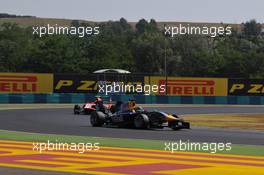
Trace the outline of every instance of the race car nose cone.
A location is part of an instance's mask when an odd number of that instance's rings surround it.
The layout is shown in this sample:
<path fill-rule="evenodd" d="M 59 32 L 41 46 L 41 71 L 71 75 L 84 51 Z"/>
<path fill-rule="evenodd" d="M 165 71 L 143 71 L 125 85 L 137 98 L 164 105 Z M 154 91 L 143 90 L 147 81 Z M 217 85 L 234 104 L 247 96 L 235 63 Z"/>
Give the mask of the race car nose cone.
<path fill-rule="evenodd" d="M 165 116 L 165 120 L 168 121 L 173 121 L 177 120 L 174 116 L 170 115 L 166 115 L 168 116 Z"/>

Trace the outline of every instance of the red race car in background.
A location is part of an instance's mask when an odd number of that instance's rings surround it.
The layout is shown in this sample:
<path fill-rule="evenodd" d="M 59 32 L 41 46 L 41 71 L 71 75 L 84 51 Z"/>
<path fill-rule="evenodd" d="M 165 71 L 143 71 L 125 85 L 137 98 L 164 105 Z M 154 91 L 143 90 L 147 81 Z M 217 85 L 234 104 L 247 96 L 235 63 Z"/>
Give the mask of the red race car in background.
<path fill-rule="evenodd" d="M 105 113 L 106 110 L 111 110 L 111 109 L 113 105 L 111 103 L 107 104 L 104 104 L 102 98 L 100 96 L 96 96 L 96 100 L 93 102 L 89 102 L 85 104 L 84 103 L 81 107 L 81 105 L 75 105 L 74 108 L 74 114 L 84 114 L 89 115 L 94 111 L 100 111 Z"/>

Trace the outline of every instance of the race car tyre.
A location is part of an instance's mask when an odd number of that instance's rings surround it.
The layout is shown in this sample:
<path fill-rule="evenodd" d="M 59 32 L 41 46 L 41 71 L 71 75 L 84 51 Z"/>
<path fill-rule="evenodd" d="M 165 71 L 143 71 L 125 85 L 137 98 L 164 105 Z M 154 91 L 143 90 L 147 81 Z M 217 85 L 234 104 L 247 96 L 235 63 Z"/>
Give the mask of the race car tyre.
<path fill-rule="evenodd" d="M 110 111 L 112 114 L 116 112 L 115 106 L 113 105 L 112 105 L 109 110 L 110 110 Z"/>
<path fill-rule="evenodd" d="M 100 111 L 93 111 L 91 114 L 90 118 L 90 122 L 93 127 L 101 127 L 105 122 L 105 117 L 106 117 L 104 113 Z"/>
<path fill-rule="evenodd" d="M 74 108 L 74 114 L 80 114 L 81 109 L 79 105 L 75 105 Z"/>
<path fill-rule="evenodd" d="M 182 129 L 183 128 L 182 125 L 183 125 L 182 121 L 178 120 L 178 121 L 169 122 L 168 125 L 171 129 L 176 130 Z"/>
<path fill-rule="evenodd" d="M 135 117 L 134 122 L 134 124 L 135 128 L 142 129 L 150 128 L 149 127 L 149 119 L 147 115 L 145 114 L 139 114 L 139 115 Z"/>

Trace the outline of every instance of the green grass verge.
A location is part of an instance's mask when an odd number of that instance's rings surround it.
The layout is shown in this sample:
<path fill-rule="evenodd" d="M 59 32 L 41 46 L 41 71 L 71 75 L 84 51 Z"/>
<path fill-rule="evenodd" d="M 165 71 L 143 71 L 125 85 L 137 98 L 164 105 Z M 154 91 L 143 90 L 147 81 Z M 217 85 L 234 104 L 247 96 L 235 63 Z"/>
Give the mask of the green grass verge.
<path fill-rule="evenodd" d="M 165 142 L 167 141 L 155 140 L 135 139 L 111 138 L 80 136 L 61 135 L 49 134 L 30 133 L 24 132 L 18 132 L 12 131 L 0 130 L 0 139 L 10 140 L 25 141 L 32 141 L 36 142 L 38 141 L 47 142 L 48 140 L 51 142 L 84 143 L 93 143 L 98 142 L 102 146 L 122 147 L 127 148 L 139 148 L 148 149 L 163 150 L 165 147 Z M 260 156 L 264 156 L 264 146 L 242 145 L 234 145 L 233 143 L 231 151 L 227 151 L 217 152 L 219 153 L 230 154 L 245 155 Z M 177 140 L 174 141 L 177 142 Z"/>
<path fill-rule="evenodd" d="M 264 131 L 264 114 L 192 114 L 188 115 L 183 115 L 183 118 L 193 124 L 191 125 L 194 126 L 201 126 L 205 127 L 222 128 L 237 128 L 247 130 L 260 130 Z"/>

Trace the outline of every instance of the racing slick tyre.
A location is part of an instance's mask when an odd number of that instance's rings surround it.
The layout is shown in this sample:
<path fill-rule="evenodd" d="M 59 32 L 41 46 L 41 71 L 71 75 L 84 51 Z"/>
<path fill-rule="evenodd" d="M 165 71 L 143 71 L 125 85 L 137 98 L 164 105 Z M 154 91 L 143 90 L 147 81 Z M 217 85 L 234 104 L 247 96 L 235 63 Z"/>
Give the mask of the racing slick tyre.
<path fill-rule="evenodd" d="M 74 108 L 74 114 L 80 114 L 81 108 L 79 105 L 75 105 Z"/>
<path fill-rule="evenodd" d="M 112 105 L 109 110 L 110 110 L 110 111 L 112 114 L 116 112 L 116 107 L 113 105 Z"/>
<path fill-rule="evenodd" d="M 171 129 L 175 130 L 179 130 L 184 128 L 183 125 L 184 122 L 180 120 L 176 120 L 178 121 L 169 122 L 168 125 Z"/>
<path fill-rule="evenodd" d="M 105 122 L 105 118 L 106 116 L 103 112 L 99 111 L 93 111 L 91 114 L 90 118 L 90 122 L 93 127 L 101 127 Z"/>
<path fill-rule="evenodd" d="M 135 117 L 134 122 L 134 124 L 135 128 L 140 129 L 145 129 L 149 128 L 150 124 L 149 121 L 149 117 L 145 114 L 139 114 L 139 115 Z"/>

